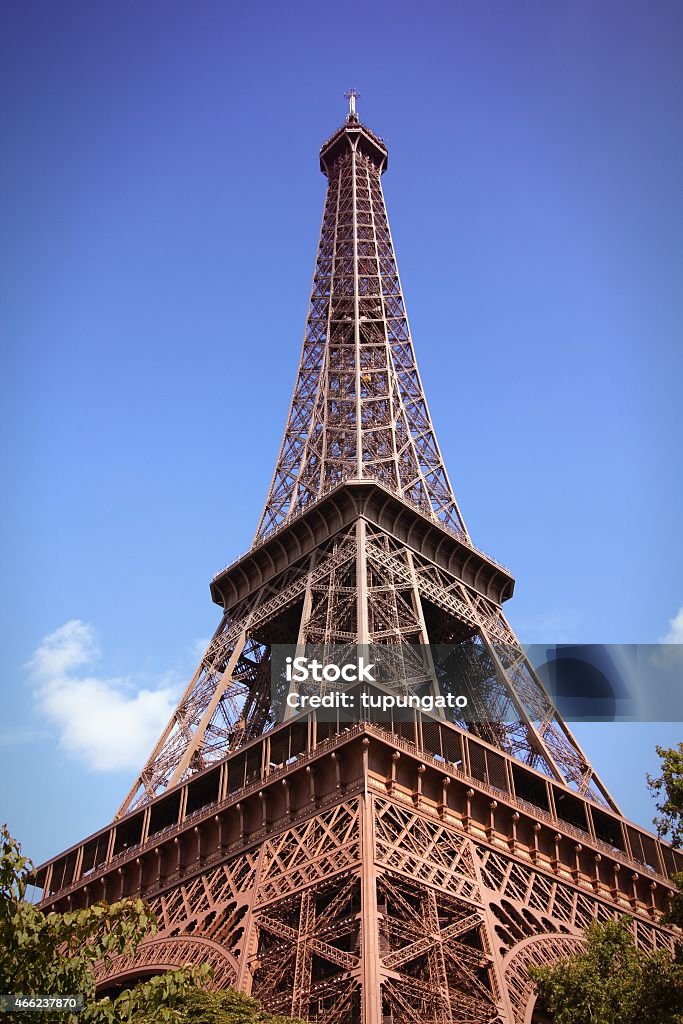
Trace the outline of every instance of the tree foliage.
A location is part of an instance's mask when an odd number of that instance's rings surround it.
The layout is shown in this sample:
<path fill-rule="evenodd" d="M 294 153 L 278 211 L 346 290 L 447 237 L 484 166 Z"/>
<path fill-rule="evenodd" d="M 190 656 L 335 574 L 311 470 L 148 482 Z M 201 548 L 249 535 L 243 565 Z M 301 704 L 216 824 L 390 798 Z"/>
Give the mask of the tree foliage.
<path fill-rule="evenodd" d="M 651 793 L 658 798 L 657 809 L 660 813 L 653 821 L 660 837 L 668 837 L 674 846 L 683 846 L 683 743 L 679 743 L 677 748 L 655 747 L 661 762 L 661 775 L 656 778 L 646 776 Z M 683 927 L 683 872 L 673 876 L 673 880 L 679 890 L 671 899 L 669 909 L 663 919 L 665 923 L 670 923 Z"/>
<path fill-rule="evenodd" d="M 674 846 L 683 846 L 683 741 L 673 748 L 655 747 L 661 761 L 661 775 L 656 778 L 647 775 L 648 785 L 652 793 L 658 798 L 657 809 L 661 814 L 653 820 L 659 835 L 670 839 Z"/>
<path fill-rule="evenodd" d="M 619 920 L 602 923 L 594 922 L 587 928 L 584 948 L 576 954 L 549 966 L 529 969 L 530 976 L 535 983 L 541 1004 L 550 1014 L 554 1024 L 683 1024 L 683 963 L 680 946 L 676 958 L 664 949 L 649 954 L 636 948 L 632 930 L 632 918 L 625 916 Z"/>
<path fill-rule="evenodd" d="M 45 914 L 25 898 L 34 873 L 33 864 L 21 854 L 20 846 L 3 825 L 0 831 L 0 992 L 4 994 L 53 996 L 84 995 L 85 1006 L 81 1014 L 16 1012 L 11 1019 L 18 1024 L 39 1021 L 52 1024 L 187 1024 L 297 1024 L 290 1018 L 267 1015 L 255 1001 L 235 992 L 212 993 L 198 987 L 211 973 L 207 966 L 183 968 L 158 975 L 110 997 L 96 998 L 94 969 L 102 961 L 106 968 L 119 954 L 133 954 L 143 938 L 157 932 L 156 917 L 141 899 L 128 899 L 110 905 L 103 902 L 79 911 Z"/>
<path fill-rule="evenodd" d="M 211 992 L 198 988 L 176 1001 L 177 1024 L 305 1024 L 298 1018 L 271 1014 L 259 1008 L 256 1000 L 234 990 L 230 989 L 218 992 Z M 141 1013 L 134 1016 L 131 1024 L 156 1024 L 155 1014 Z"/>

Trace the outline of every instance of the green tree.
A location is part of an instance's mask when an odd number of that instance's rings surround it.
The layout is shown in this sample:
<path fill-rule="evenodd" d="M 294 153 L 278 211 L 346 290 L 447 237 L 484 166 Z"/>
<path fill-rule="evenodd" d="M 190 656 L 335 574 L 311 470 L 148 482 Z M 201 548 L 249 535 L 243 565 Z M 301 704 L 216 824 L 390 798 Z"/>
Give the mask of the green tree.
<path fill-rule="evenodd" d="M 529 974 L 536 986 L 541 1006 L 550 1014 L 554 1024 L 683 1024 L 683 963 L 680 946 L 675 957 L 665 950 L 647 953 L 636 947 L 632 931 L 632 918 L 625 916 L 619 920 L 602 923 L 594 922 L 587 928 L 584 947 L 581 951 L 555 964 L 539 968 L 529 967 Z"/>
<path fill-rule="evenodd" d="M 656 749 L 661 761 L 661 775 L 656 778 L 647 775 L 648 785 L 652 794 L 658 799 L 656 806 L 660 814 L 652 820 L 661 838 L 669 838 L 674 846 L 683 846 L 683 743 L 679 743 L 677 748 L 664 748 L 658 745 Z M 671 899 L 668 912 L 664 916 L 663 921 L 683 927 L 683 873 L 677 873 L 672 879 L 679 890 Z"/>
<path fill-rule="evenodd" d="M 300 1018 L 271 1014 L 259 1008 L 256 1000 L 234 990 L 230 989 L 218 992 L 211 992 L 197 988 L 176 1001 L 178 1017 L 177 1024 L 305 1024 Z M 139 1013 L 134 1016 L 131 1024 L 156 1024 L 156 1019 L 153 1013 Z"/>
<path fill-rule="evenodd" d="M 43 913 L 25 898 L 35 870 L 30 861 L 22 856 L 20 847 L 4 825 L 0 831 L 0 994 L 49 995 L 81 994 L 85 997 L 85 1008 L 79 1015 L 47 1012 L 39 1015 L 40 1021 L 63 1024 L 146 1024 L 295 1024 L 292 1019 L 265 1014 L 255 1001 L 233 991 L 210 993 L 197 986 L 211 975 L 208 967 L 182 969 L 162 974 L 125 990 L 114 998 L 95 998 L 95 966 L 101 961 L 108 965 L 117 955 L 134 953 L 141 939 L 157 931 L 156 917 L 142 900 L 125 900 L 113 904 L 99 903 L 87 909 L 64 913 Z M 36 1013 L 12 1014 L 12 1021 L 36 1024 Z"/>
<path fill-rule="evenodd" d="M 176 1015 L 169 1005 L 208 975 L 208 969 L 192 968 L 166 973 L 122 992 L 114 999 L 95 997 L 95 967 L 100 961 L 107 965 L 119 954 L 134 952 L 141 940 L 157 930 L 156 918 L 142 900 L 125 900 L 113 904 L 99 903 L 87 909 L 64 913 L 43 913 L 25 897 L 34 875 L 33 864 L 21 854 L 20 846 L 5 826 L 0 829 L 0 992 L 7 994 L 57 996 L 77 994 L 84 996 L 85 1008 L 79 1015 L 47 1012 L 40 1014 L 40 1021 L 80 1024 L 115 1024 L 128 1020 L 135 1011 L 153 1012 L 159 1024 L 176 1024 Z M 36 1014 L 17 1013 L 13 1020 L 35 1021 Z"/>
<path fill-rule="evenodd" d="M 667 837 L 675 847 L 683 845 L 683 741 L 673 748 L 655 747 L 661 761 L 661 775 L 656 778 L 646 776 L 651 793 L 658 798 L 657 809 L 661 814 L 653 820 L 660 837 Z"/>

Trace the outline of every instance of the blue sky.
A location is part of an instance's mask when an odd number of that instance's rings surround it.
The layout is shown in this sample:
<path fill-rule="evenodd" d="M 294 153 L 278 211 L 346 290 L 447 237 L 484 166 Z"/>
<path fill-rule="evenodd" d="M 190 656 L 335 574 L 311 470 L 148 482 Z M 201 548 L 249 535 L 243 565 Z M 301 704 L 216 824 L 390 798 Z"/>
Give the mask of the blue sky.
<path fill-rule="evenodd" d="M 677 2 L 380 3 L 348 8 L 309 4 L 21 2 L 8 0 L 0 16 L 0 196 L 2 563 L 2 690 L 0 815 L 38 861 L 109 821 L 156 738 L 158 718 L 173 705 L 218 619 L 207 590 L 211 574 L 251 544 L 281 438 L 302 336 L 325 185 L 317 164 L 318 145 L 344 120 L 344 89 L 358 87 L 360 115 L 390 146 L 385 190 L 418 358 L 440 444 L 474 541 L 511 567 L 519 583 L 507 614 L 523 640 L 649 643 L 668 635 L 683 601 L 681 543 L 682 209 L 683 8 Z M 642 777 L 655 768 L 654 743 L 679 740 L 679 725 L 577 727 L 580 740 L 628 814 L 647 826 L 653 811 Z"/>

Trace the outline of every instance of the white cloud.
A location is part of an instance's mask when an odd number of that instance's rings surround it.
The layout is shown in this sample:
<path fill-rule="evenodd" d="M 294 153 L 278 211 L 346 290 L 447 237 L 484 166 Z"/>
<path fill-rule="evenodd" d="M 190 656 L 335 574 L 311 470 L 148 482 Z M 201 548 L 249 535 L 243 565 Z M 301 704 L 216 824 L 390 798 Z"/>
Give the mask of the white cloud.
<path fill-rule="evenodd" d="M 58 731 L 60 747 L 91 769 L 102 772 L 141 768 L 176 706 L 178 694 L 170 676 L 166 675 L 154 687 L 138 688 L 127 678 L 101 678 L 86 672 L 98 660 L 99 652 L 95 631 L 90 625 L 79 620 L 71 620 L 44 639 L 27 664 L 35 688 L 34 695 L 38 709 L 51 721 Z"/>
<path fill-rule="evenodd" d="M 26 666 L 37 679 L 49 680 L 62 677 L 68 674 L 70 670 L 95 661 L 99 656 L 94 630 L 88 625 L 78 620 L 71 620 L 44 639 Z"/>
<path fill-rule="evenodd" d="M 659 642 L 665 644 L 683 644 L 683 605 L 676 615 L 669 623 L 669 629 L 666 635 L 661 638 Z"/>
<path fill-rule="evenodd" d="M 657 669 L 676 673 L 676 676 L 671 678 L 670 687 L 676 690 L 680 687 L 680 673 L 683 669 L 683 629 L 683 605 L 669 623 L 669 631 L 659 639 L 658 644 L 652 646 L 650 654 L 650 663 Z"/>

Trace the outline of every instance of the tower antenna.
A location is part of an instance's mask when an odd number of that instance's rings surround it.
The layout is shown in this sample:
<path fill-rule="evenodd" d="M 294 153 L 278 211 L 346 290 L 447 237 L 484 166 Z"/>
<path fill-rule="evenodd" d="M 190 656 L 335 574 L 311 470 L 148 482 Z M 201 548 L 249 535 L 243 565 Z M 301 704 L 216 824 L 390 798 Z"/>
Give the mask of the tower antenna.
<path fill-rule="evenodd" d="M 344 95 L 349 101 L 349 112 L 346 120 L 354 120 L 357 118 L 356 103 L 356 99 L 360 97 L 360 93 L 358 93 L 356 89 L 350 88 Z"/>

